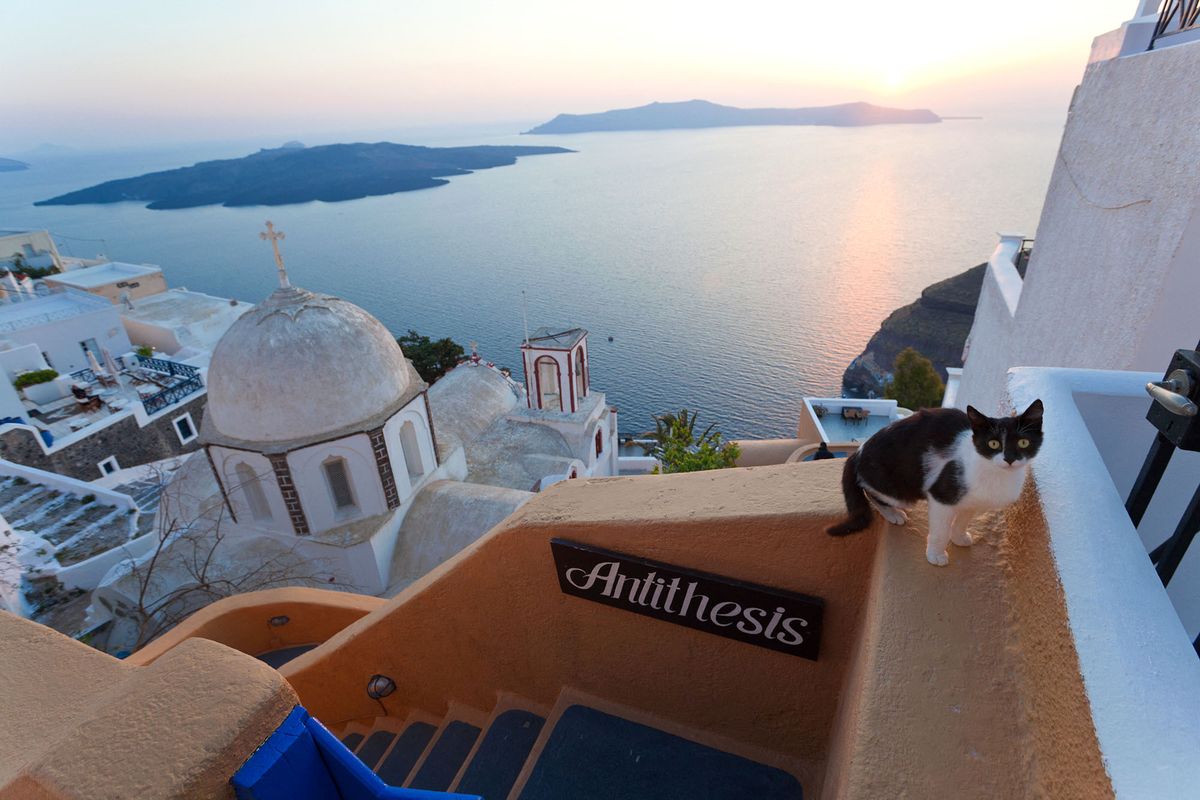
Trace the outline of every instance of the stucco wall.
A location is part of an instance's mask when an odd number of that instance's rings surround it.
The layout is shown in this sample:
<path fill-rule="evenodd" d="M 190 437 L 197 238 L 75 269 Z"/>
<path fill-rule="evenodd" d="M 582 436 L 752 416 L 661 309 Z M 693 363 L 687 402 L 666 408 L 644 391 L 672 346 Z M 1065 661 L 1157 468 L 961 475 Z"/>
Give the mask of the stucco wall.
<path fill-rule="evenodd" d="M 99 346 L 105 347 L 115 356 L 131 351 L 132 346 L 115 308 L 107 307 L 42 324 L 5 332 L 3 336 L 19 344 L 36 344 L 40 350 L 46 354 L 52 367 L 61 373 L 68 373 L 89 367 L 89 363 L 79 342 L 94 338 Z"/>
<path fill-rule="evenodd" d="M 1200 162 L 1195 157 L 1200 106 L 1180 99 L 1191 96 L 1200 63 L 1200 43 L 1191 43 L 1089 64 L 1076 94 L 1059 149 L 1011 334 L 1003 325 L 978 325 L 978 319 L 1002 319 L 984 306 L 979 309 L 957 402 L 960 407 L 968 403 L 995 409 L 1004 395 L 1004 371 L 1011 366 L 1069 366 L 1112 369 L 1162 370 L 1176 347 L 1193 347 L 1200 338 L 1200 316 L 1194 313 L 1195 298 L 1200 295 L 1200 229 L 1196 187 L 1200 181 Z"/>
<path fill-rule="evenodd" d="M 283 669 L 313 714 L 330 724 L 381 713 L 363 689 L 372 673 L 388 674 L 405 690 L 383 701 L 389 714 L 400 715 L 413 708 L 442 714 L 448 701 L 490 710 L 498 688 L 550 706 L 565 685 L 800 760 L 806 788 L 820 786 L 821 766 L 842 680 L 848 664 L 876 537 L 871 535 L 841 539 L 828 538 L 822 528 L 841 512 L 840 462 L 658 477 L 567 481 L 543 493 L 478 542 L 407 589 L 386 606 Z M 552 536 L 824 598 L 826 603 L 820 660 L 812 662 L 566 596 L 560 591 L 549 545 Z"/>
<path fill-rule="evenodd" d="M 38 798 L 233 798 L 229 777 L 284 719 L 298 700 L 277 672 L 251 658 L 216 643 L 199 639 L 188 640 L 146 668 L 124 663 L 34 623 L 0 612 L 0 663 L 7 678 L 0 685 L 0 798 L 7 800 Z"/>
<path fill-rule="evenodd" d="M 45 279 L 46 283 L 52 285 L 63 285 L 103 297 L 115 305 L 121 302 L 121 297 L 123 293 L 135 300 L 166 291 L 168 287 L 164 275 L 160 272 L 138 275 L 129 274 L 119 277 L 110 283 L 87 287 L 75 286 L 68 282 L 61 282 L 52 276 Z M 120 287 L 117 283 L 126 283 L 125 287 Z M 65 279 L 70 282 L 70 272 Z"/>
<path fill-rule="evenodd" d="M 364 595 L 316 589 L 291 587 L 260 591 L 221 599 L 194 614 L 179 625 L 125 659 L 124 664 L 147 665 L 187 639 L 197 637 L 209 639 L 248 654 L 257 654 L 275 649 L 322 642 L 385 603 L 383 599 Z M 283 624 L 272 624 L 270 620 L 287 617 Z"/>

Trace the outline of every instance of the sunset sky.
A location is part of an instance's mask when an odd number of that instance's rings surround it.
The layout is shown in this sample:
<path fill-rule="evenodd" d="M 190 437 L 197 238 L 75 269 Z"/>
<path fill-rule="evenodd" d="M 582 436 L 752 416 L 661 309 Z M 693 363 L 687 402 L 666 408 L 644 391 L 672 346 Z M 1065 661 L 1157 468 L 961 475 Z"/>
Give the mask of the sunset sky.
<path fill-rule="evenodd" d="M 1134 15 L 1135 0 L 1014 0 L 984 4 L 947 0 L 828 2 L 744 0 L 734 3 L 557 0 L 385 2 L 254 2 L 219 0 L 191 3 L 114 0 L 102 3 L 6 0 L 0 18 L 8 34 L 0 51 L 0 83 L 6 103 L 0 148 L 19 148 L 49 142 L 78 146 L 117 146 L 168 142 L 511 123 L 517 129 L 564 112 L 580 112 L 698 97 L 741 106 L 803 106 L 862 100 L 905 107 L 927 107 L 943 114 L 1062 113 L 1083 68 L 1092 38 Z"/>

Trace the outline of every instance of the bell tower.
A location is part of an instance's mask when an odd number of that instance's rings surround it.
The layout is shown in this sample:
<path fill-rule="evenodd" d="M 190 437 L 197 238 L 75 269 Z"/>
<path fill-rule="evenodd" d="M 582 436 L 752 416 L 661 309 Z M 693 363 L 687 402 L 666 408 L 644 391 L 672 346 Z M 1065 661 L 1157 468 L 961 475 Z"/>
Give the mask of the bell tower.
<path fill-rule="evenodd" d="M 578 410 L 582 401 L 590 392 L 589 367 L 587 356 L 587 330 L 580 328 L 556 329 L 542 327 L 526 338 L 521 347 L 528 407 L 532 409 L 571 414 Z"/>

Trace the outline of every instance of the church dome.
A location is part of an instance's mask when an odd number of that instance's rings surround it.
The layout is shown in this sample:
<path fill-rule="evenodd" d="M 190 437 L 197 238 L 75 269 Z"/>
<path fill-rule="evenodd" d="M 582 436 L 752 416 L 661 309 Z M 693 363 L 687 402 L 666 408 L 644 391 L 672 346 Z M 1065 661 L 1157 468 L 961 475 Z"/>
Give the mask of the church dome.
<path fill-rule="evenodd" d="M 208 374 L 208 403 L 203 422 L 207 441 L 233 440 L 248 443 L 297 445 L 376 427 L 424 387 L 407 362 L 393 335 L 374 317 L 349 301 L 292 287 L 277 289 L 264 301 L 238 319 L 222 337 L 213 352 Z"/>

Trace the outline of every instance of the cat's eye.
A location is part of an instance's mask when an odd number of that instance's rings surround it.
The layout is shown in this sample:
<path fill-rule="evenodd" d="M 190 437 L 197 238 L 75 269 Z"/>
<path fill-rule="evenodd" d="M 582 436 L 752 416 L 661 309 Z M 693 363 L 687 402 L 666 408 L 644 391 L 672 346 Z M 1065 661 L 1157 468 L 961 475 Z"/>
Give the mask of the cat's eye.
<path fill-rule="evenodd" d="M 1020 438 L 1017 443 L 1018 447 L 1022 449 L 1028 448 L 1030 445 L 1030 440 L 1026 438 Z"/>
<path fill-rule="evenodd" d="M 1000 441 L 995 439 L 991 439 L 993 440 L 989 440 L 988 445 L 991 449 L 996 450 L 1000 450 L 1002 445 Z"/>

